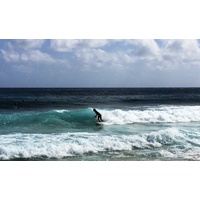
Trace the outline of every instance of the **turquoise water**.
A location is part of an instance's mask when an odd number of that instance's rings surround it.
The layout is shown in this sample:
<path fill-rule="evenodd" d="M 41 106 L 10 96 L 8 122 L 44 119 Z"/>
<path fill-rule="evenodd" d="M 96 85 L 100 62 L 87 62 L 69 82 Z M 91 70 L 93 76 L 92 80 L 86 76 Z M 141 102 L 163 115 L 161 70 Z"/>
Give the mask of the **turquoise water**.
<path fill-rule="evenodd" d="M 185 89 L 152 89 L 123 89 L 118 89 L 11 89 L 2 89 L 1 94 L 0 123 L 0 159 L 3 160 L 200 160 L 200 106 L 198 103 L 199 94 L 197 88 L 193 91 Z M 93 111 L 94 106 L 101 114 L 105 122 L 102 124 L 98 124 Z"/>

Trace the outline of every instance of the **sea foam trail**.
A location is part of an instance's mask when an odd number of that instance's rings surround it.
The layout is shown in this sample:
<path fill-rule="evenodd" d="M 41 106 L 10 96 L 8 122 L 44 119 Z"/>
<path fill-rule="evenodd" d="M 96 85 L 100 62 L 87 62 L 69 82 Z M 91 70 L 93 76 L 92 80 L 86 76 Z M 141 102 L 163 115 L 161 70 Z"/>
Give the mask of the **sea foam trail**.
<path fill-rule="evenodd" d="M 117 109 L 108 111 L 106 110 L 100 110 L 101 114 L 102 112 L 103 118 L 106 122 L 106 124 L 120 124 L 141 123 L 173 123 L 196 122 L 200 122 L 200 106 L 165 106 L 161 107 L 151 107 L 144 109 L 140 109 L 128 110 L 128 111 Z"/>
<path fill-rule="evenodd" d="M 184 156 L 183 153 L 182 148 L 178 149 L 174 148 L 177 146 L 181 146 L 185 148 L 185 150 L 191 149 L 191 142 L 196 143 L 196 147 L 194 153 L 200 153 L 200 149 L 199 144 L 196 139 L 192 140 L 185 132 L 176 128 L 169 128 L 161 130 L 155 131 L 138 135 L 102 135 L 98 133 L 79 132 L 75 133 L 46 134 L 23 134 L 19 133 L 7 135 L 0 135 L 0 160 L 5 160 L 22 158 L 27 159 L 40 158 L 38 159 L 46 158 L 63 159 L 61 158 L 70 157 L 81 156 L 88 153 L 93 154 L 105 152 L 113 153 L 115 151 L 134 151 L 135 154 L 137 149 L 145 150 L 152 149 L 155 151 L 156 148 L 158 154 L 165 154 L 166 157 Z M 163 146 L 170 147 L 164 150 L 159 148 Z M 188 152 L 192 155 L 192 152 Z"/>

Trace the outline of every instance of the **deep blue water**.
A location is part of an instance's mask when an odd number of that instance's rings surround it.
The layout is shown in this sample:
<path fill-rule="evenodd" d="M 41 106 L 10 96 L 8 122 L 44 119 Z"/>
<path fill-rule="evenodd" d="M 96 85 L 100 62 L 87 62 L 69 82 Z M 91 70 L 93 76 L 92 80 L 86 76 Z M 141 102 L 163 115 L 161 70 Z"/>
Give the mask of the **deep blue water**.
<path fill-rule="evenodd" d="M 0 160 L 200 160 L 200 88 L 2 88 L 0 91 Z M 102 115 L 105 122 L 99 125 L 92 108 L 96 108 Z"/>

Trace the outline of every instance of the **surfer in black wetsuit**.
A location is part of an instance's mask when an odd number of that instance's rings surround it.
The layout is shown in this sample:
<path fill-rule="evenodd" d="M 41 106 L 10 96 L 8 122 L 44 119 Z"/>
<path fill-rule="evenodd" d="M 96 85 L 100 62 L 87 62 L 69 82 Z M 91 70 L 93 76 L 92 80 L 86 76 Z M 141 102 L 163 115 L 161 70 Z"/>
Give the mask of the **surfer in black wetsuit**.
<path fill-rule="evenodd" d="M 98 117 L 98 121 L 100 122 L 103 122 L 102 115 L 95 109 L 92 110 L 95 112 L 96 116 L 95 117 L 99 116 Z"/>

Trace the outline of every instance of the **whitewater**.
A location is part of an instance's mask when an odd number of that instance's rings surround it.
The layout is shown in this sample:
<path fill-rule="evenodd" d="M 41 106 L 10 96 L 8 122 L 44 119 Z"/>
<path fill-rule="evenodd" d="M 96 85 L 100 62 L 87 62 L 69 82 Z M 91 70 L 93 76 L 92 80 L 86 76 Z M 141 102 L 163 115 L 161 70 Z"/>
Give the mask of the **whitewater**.
<path fill-rule="evenodd" d="M 175 93 L 174 89 L 156 89 L 149 91 L 151 89 L 79 89 L 43 89 L 9 90 L 4 89 L 1 100 L 0 117 L 0 160 L 92 160 L 96 161 L 101 160 L 117 160 L 121 161 L 138 160 L 200 160 L 200 106 L 198 103 L 199 94 L 195 89 L 192 93 L 178 89 Z M 97 123 L 93 110 L 94 106 L 101 113 L 104 121 L 102 124 Z M 12 107 L 14 102 L 21 106 L 17 109 Z M 183 97 L 189 101 L 182 101 Z"/>
<path fill-rule="evenodd" d="M 65 110 L 55 110 L 46 112 L 32 113 L 26 113 L 6 114 L 0 115 L 1 136 L 0 134 L 1 145 L 0 152 L 1 152 L 0 159 L 4 160 L 11 159 L 66 159 L 96 159 L 97 155 L 101 159 L 121 160 L 138 159 L 138 156 L 143 159 L 198 159 L 200 140 L 199 136 L 200 106 L 193 107 L 181 106 L 165 107 L 142 108 L 142 110 L 137 109 L 133 110 L 122 110 L 118 109 L 110 110 L 103 110 L 99 109 L 105 121 L 102 125 L 96 124 L 92 108 L 71 111 Z M 193 146 L 195 151 L 188 150 Z M 183 154 L 183 149 L 188 151 Z"/>

